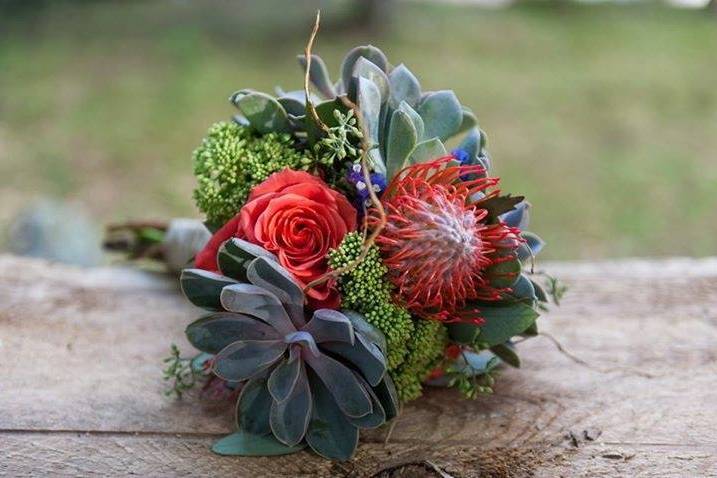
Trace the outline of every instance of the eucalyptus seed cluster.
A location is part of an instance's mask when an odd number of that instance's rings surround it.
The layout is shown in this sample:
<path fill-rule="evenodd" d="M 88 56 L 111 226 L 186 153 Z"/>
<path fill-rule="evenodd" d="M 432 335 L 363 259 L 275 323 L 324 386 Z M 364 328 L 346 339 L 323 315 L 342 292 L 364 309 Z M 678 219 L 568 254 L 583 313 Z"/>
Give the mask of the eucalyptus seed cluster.
<path fill-rule="evenodd" d="M 357 120 L 352 109 L 349 109 L 347 113 L 343 113 L 338 110 L 334 110 L 333 115 L 338 125 L 329 128 L 325 136 L 314 145 L 315 162 L 329 167 L 333 165 L 335 161 L 342 161 L 348 158 L 350 160 L 358 160 L 361 155 L 360 147 L 356 146 L 360 141 L 363 135 L 358 126 Z"/>

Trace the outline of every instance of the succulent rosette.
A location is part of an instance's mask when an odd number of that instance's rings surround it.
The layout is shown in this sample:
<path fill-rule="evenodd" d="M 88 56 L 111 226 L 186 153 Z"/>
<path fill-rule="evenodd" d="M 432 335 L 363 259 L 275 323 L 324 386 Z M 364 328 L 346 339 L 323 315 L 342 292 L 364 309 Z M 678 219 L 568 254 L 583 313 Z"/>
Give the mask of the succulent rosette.
<path fill-rule="evenodd" d="M 456 387 L 469 398 L 490 391 L 501 364 L 520 366 L 514 338 L 537 335 L 536 319 L 558 287 L 554 279 L 533 273 L 533 262 L 545 243 L 528 231 L 530 204 L 522 197 L 501 193 L 499 179 L 491 175 L 485 136 L 474 115 L 450 90 L 424 91 L 415 75 L 404 65 L 393 66 L 378 48 L 363 45 L 347 52 L 337 82 L 331 81 L 325 63 L 316 55 L 298 57 L 306 75 L 305 89 L 271 95 L 244 88 L 229 97 L 237 111 L 232 120 L 215 124 L 194 154 L 195 198 L 213 235 L 195 258 L 195 268 L 182 271 L 181 286 L 189 301 L 209 312 L 186 327 L 187 340 L 202 353 L 190 363 L 210 375 L 213 390 L 223 385 L 236 398 L 237 432 L 215 444 L 216 453 L 235 455 L 274 455 L 294 452 L 307 446 L 328 459 L 348 460 L 357 448 L 360 429 L 380 427 L 397 415 L 401 404 L 421 397 L 425 384 Z M 450 140 L 459 146 L 450 152 L 445 146 Z"/>

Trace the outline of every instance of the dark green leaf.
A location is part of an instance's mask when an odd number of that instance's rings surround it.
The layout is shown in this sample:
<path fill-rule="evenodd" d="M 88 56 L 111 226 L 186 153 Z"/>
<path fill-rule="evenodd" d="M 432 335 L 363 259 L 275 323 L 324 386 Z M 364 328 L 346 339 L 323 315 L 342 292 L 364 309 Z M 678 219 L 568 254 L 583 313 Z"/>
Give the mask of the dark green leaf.
<path fill-rule="evenodd" d="M 508 288 L 513 286 L 520 276 L 521 268 L 521 263 L 516 256 L 509 259 L 500 257 L 501 261 L 490 266 L 485 270 L 485 274 L 489 281 L 491 286 L 498 288 Z"/>
<path fill-rule="evenodd" d="M 295 446 L 289 447 L 283 444 L 270 435 L 254 435 L 246 431 L 240 430 L 217 441 L 212 447 L 212 451 L 220 455 L 237 456 L 275 456 L 295 453 L 303 449 L 307 446 L 302 443 Z"/>
<path fill-rule="evenodd" d="M 516 283 L 511 287 L 512 291 L 511 291 L 510 295 L 518 300 L 526 301 L 527 304 L 532 305 L 537 299 L 535 289 L 531 281 L 525 275 L 521 275 Z"/>
<path fill-rule="evenodd" d="M 259 246 L 237 238 L 232 238 L 222 244 L 217 253 L 217 261 L 220 271 L 226 276 L 241 282 L 247 282 L 247 268 L 250 262 L 258 257 L 266 257 L 273 261 L 279 260 L 274 255 Z"/>
<path fill-rule="evenodd" d="M 253 284 L 266 290 L 276 296 L 283 305 L 292 322 L 296 328 L 301 328 L 306 324 L 304 314 L 304 301 L 305 297 L 302 288 L 295 280 L 288 271 L 281 266 L 278 262 L 264 257 L 258 257 L 249 264 L 247 271 L 247 278 Z"/>
<path fill-rule="evenodd" d="M 312 335 L 316 343 L 329 342 L 333 341 L 346 343 L 352 347 L 355 339 L 353 327 L 351 322 L 345 315 L 338 311 L 327 309 L 319 309 L 314 314 L 312 319 L 301 329 Z"/>
<path fill-rule="evenodd" d="M 216 273 L 200 269 L 184 269 L 180 276 L 180 283 L 182 291 L 189 301 L 195 305 L 202 308 L 213 311 L 222 309 L 220 298 L 221 291 L 225 286 L 238 283 L 234 280 Z"/>
<path fill-rule="evenodd" d="M 347 418 L 351 423 L 361 429 L 371 429 L 376 428 L 382 425 L 386 422 L 386 415 L 379 399 L 367 382 L 360 374 L 354 372 L 355 375 L 366 389 L 370 396 L 373 409 L 371 413 L 359 418 Z"/>
<path fill-rule="evenodd" d="M 531 232 L 524 231 L 521 233 L 521 237 L 526 240 L 528 246 L 532 252 L 533 256 L 535 256 L 542 250 L 546 243 L 537 235 Z"/>
<path fill-rule="evenodd" d="M 520 359 L 513 347 L 511 347 L 505 344 L 500 344 L 493 346 L 490 350 L 494 353 L 503 361 L 512 367 L 519 368 L 521 364 Z"/>
<path fill-rule="evenodd" d="M 287 399 L 294 389 L 299 379 L 303 362 L 296 357 L 292 357 L 292 359 L 285 358 L 275 367 L 271 373 L 267 382 L 267 386 L 270 393 L 275 401 L 281 402 Z"/>
<path fill-rule="evenodd" d="M 507 341 L 512 337 L 521 334 L 532 325 L 539 314 L 530 306 L 521 302 L 517 302 L 506 306 L 500 307 L 486 306 L 482 305 L 479 307 L 480 315 L 486 322 L 480 327 L 480 335 L 478 339 L 481 343 L 486 343 L 490 346 L 501 344 Z"/>
<path fill-rule="evenodd" d="M 500 215 L 513 210 L 517 204 L 524 200 L 524 196 L 519 196 L 513 197 L 509 195 L 504 196 L 496 196 L 483 199 L 476 202 L 477 207 L 488 211 L 488 218 L 489 222 L 494 222 L 498 221 Z"/>
<path fill-rule="evenodd" d="M 468 323 L 458 322 L 447 325 L 450 337 L 453 341 L 460 344 L 471 345 L 475 343 L 480 333 L 480 328 L 476 325 Z"/>

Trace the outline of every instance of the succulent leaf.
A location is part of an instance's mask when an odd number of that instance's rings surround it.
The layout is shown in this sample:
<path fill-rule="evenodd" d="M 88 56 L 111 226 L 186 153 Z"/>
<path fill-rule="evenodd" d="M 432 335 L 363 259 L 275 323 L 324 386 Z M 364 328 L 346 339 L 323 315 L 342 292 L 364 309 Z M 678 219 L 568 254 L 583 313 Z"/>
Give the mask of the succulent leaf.
<path fill-rule="evenodd" d="M 458 148 L 466 152 L 470 159 L 470 164 L 474 164 L 481 150 L 481 131 L 477 128 L 472 128 L 466 135 L 459 145 Z"/>
<path fill-rule="evenodd" d="M 404 64 L 400 64 L 392 70 L 389 76 L 390 90 L 391 88 L 390 105 L 396 109 L 401 102 L 405 102 L 413 107 L 417 105 L 420 100 L 421 94 L 421 88 L 418 80 L 408 68 Z"/>
<path fill-rule="evenodd" d="M 356 333 L 361 335 L 367 339 L 370 342 L 377 345 L 381 351 L 385 354 L 387 349 L 386 338 L 382 332 L 376 327 L 368 322 L 363 315 L 353 311 L 348 311 L 344 310 L 343 313 L 351 322 Z"/>
<path fill-rule="evenodd" d="M 387 367 L 385 356 L 381 351 L 378 346 L 371 342 L 360 333 L 356 333 L 356 339 L 354 345 L 338 342 L 328 342 L 322 345 L 322 348 L 346 360 L 358 368 L 366 378 L 370 384 L 374 386 L 378 384 L 386 373 Z"/>
<path fill-rule="evenodd" d="M 297 117 L 305 115 L 305 98 L 301 99 L 291 96 L 280 96 L 277 100 L 287 113 L 290 117 L 292 116 Z"/>
<path fill-rule="evenodd" d="M 374 171 L 382 174 L 386 174 L 386 169 L 378 149 L 381 107 L 381 98 L 379 89 L 374 82 L 365 78 L 358 78 L 358 82 L 357 105 L 360 109 L 363 121 L 364 132 L 371 146 L 369 154 Z"/>
<path fill-rule="evenodd" d="M 314 312 L 313 317 L 302 330 L 311 334 L 316 342 L 320 343 L 334 341 L 346 343 L 353 347 L 354 341 L 354 330 L 351 322 L 343 313 L 330 309 L 320 309 Z"/>
<path fill-rule="evenodd" d="M 355 373 L 356 378 L 363 384 L 371 399 L 373 408 L 371 413 L 359 418 L 353 418 L 349 417 L 348 420 L 354 425 L 359 428 L 366 429 L 376 428 L 382 425 L 386 422 L 386 414 L 380 401 L 373 390 L 360 374 Z"/>
<path fill-rule="evenodd" d="M 295 361 L 299 366 L 299 373 L 295 385 L 286 399 L 282 401 L 274 400 L 271 405 L 270 416 L 270 424 L 272 432 L 277 439 L 288 446 L 293 446 L 298 444 L 304 437 L 308 427 L 312 403 L 312 397 L 307 376 L 303 366 L 302 361 Z"/>
<path fill-rule="evenodd" d="M 238 108 L 249 123 L 252 128 L 260 134 L 277 133 L 287 133 L 291 132 L 291 127 L 289 122 L 287 113 L 278 101 L 271 96 L 267 94 L 250 90 L 240 90 L 231 96 L 230 101 Z"/>
<path fill-rule="evenodd" d="M 304 357 L 306 362 L 329 390 L 341 411 L 348 416 L 356 418 L 366 415 L 372 411 L 372 405 L 368 393 L 356 378 L 350 369 L 338 361 L 321 352 L 318 357 L 308 355 Z"/>
<path fill-rule="evenodd" d="M 387 75 L 380 68 L 370 61 L 363 57 L 360 57 L 355 64 L 352 77 L 355 78 L 364 78 L 373 82 L 376 86 L 380 94 L 381 103 L 385 103 L 388 98 L 390 91 L 389 80 Z"/>
<path fill-rule="evenodd" d="M 353 454 L 358 444 L 359 429 L 349 422 L 346 416 L 338 406 L 324 382 L 312 373 L 309 377 L 313 394 L 312 415 L 306 435 L 306 440 L 309 446 L 318 454 L 329 459 L 344 461 L 349 459 Z"/>
<path fill-rule="evenodd" d="M 519 357 L 515 351 L 513 346 L 506 344 L 498 344 L 490 349 L 494 354 L 504 362 L 511 366 L 515 368 L 520 368 L 521 362 Z"/>
<path fill-rule="evenodd" d="M 461 105 L 462 111 L 462 120 L 458 129 L 458 131 L 454 134 L 459 134 L 477 126 L 478 122 L 476 117 L 474 113 L 468 107 Z"/>
<path fill-rule="evenodd" d="M 412 164 L 418 164 L 427 162 L 447 155 L 445 147 L 438 137 L 420 142 L 416 145 L 410 154 L 409 161 Z"/>
<path fill-rule="evenodd" d="M 265 435 L 271 433 L 270 420 L 270 406 L 272 398 L 266 386 L 266 376 L 249 380 L 243 387 L 237 402 L 236 413 L 236 419 L 238 428 L 254 435 Z"/>
<path fill-rule="evenodd" d="M 400 110 L 395 110 L 392 115 L 390 124 L 389 135 L 387 142 L 386 167 L 387 171 L 387 179 L 391 178 L 406 165 L 410 154 L 418 141 L 418 133 L 409 115 L 405 112 Z"/>
<path fill-rule="evenodd" d="M 511 288 L 511 296 L 512 296 L 519 300 L 522 300 L 531 305 L 537 300 L 536 291 L 531 280 L 523 274 L 521 274 L 518 280 Z"/>
<path fill-rule="evenodd" d="M 230 381 L 242 381 L 250 378 L 274 364 L 283 354 L 287 347 L 283 341 L 277 340 L 244 340 L 234 342 L 223 349 L 217 354 L 213 366 L 213 372 L 221 378 Z"/>
<path fill-rule="evenodd" d="M 257 318 L 265 322 L 275 328 L 280 334 L 288 334 L 296 330 L 282 304 L 278 298 L 270 292 L 262 288 L 252 284 L 241 283 L 227 286 L 222 289 L 220 296 L 222 306 L 227 310 L 232 312 L 249 315 Z"/>
<path fill-rule="evenodd" d="M 517 204 L 513 210 L 501 215 L 501 220 L 507 225 L 511 227 L 515 227 L 521 230 L 525 230 L 529 225 L 529 215 L 530 203 L 524 201 Z"/>
<path fill-rule="evenodd" d="M 388 67 L 388 60 L 381 50 L 373 46 L 369 45 L 356 47 L 349 51 L 342 62 L 341 69 L 341 80 L 344 91 L 348 91 L 356 62 L 362 57 L 374 64 L 381 70 L 386 72 Z"/>
<path fill-rule="evenodd" d="M 425 124 L 425 134 L 427 138 L 439 137 L 443 141 L 457 133 L 463 120 L 463 111 L 459 102 L 454 92 L 449 90 L 434 92 L 425 97 L 420 104 L 417 111 L 423 119 Z"/>
<path fill-rule="evenodd" d="M 389 374 L 386 374 L 381 382 L 376 386 L 372 388 L 376 396 L 379 400 L 383 408 L 386 415 L 386 422 L 398 416 L 400 404 L 398 394 L 394 383 Z"/>
<path fill-rule="evenodd" d="M 180 283 L 182 291 L 189 301 L 195 305 L 210 311 L 221 310 L 220 293 L 225 286 L 237 284 L 235 280 L 216 273 L 200 269 L 184 269 L 180 276 Z"/>
<path fill-rule="evenodd" d="M 280 337 L 276 330 L 266 324 L 251 317 L 233 313 L 221 312 L 205 316 L 191 323 L 186 329 L 186 336 L 190 343 L 199 350 L 211 354 L 216 354 L 230 344 L 238 340 L 278 340 Z"/>
<path fill-rule="evenodd" d="M 520 236 L 527 241 L 526 242 L 531 251 L 534 256 L 538 254 L 542 250 L 545 245 L 545 241 L 544 241 L 537 235 L 531 232 L 523 231 Z"/>
<path fill-rule="evenodd" d="M 247 269 L 247 278 L 253 284 L 266 290 L 278 298 L 283 305 L 293 324 L 297 329 L 305 326 L 304 309 L 304 303 L 305 297 L 301 287 L 288 272 L 275 261 L 263 257 L 259 257 L 250 263 Z"/>
<path fill-rule="evenodd" d="M 259 246 L 238 238 L 232 238 L 223 243 L 219 249 L 217 255 L 217 263 L 222 274 L 233 279 L 243 282 L 247 281 L 247 270 L 249 263 L 258 257 L 265 257 L 273 261 L 278 261 L 277 257 L 263 248 Z"/>
<path fill-rule="evenodd" d="M 422 118 L 414 108 L 404 101 L 405 102 L 401 102 L 398 109 L 403 112 L 407 114 L 410 118 L 415 128 L 417 133 L 417 137 L 418 141 L 426 139 L 425 134 L 425 127 L 424 122 Z"/>
<path fill-rule="evenodd" d="M 317 55 L 312 55 L 309 76 L 310 81 L 323 97 L 327 99 L 332 98 L 336 96 L 336 92 L 331 82 L 329 74 L 325 64 L 321 58 Z M 305 55 L 299 55 L 297 57 L 303 71 L 306 71 L 306 67 L 307 63 Z"/>
<path fill-rule="evenodd" d="M 274 369 L 271 373 L 267 382 L 268 390 L 275 401 L 281 402 L 287 399 L 295 388 L 301 372 L 302 364 L 300 360 L 283 359 Z"/>
<path fill-rule="evenodd" d="M 287 335 L 283 340 L 288 344 L 296 344 L 301 346 L 303 350 L 308 351 L 312 357 L 318 357 L 320 354 L 316 342 L 311 334 L 307 332 L 303 331 L 296 331 L 298 332 L 293 332 Z"/>

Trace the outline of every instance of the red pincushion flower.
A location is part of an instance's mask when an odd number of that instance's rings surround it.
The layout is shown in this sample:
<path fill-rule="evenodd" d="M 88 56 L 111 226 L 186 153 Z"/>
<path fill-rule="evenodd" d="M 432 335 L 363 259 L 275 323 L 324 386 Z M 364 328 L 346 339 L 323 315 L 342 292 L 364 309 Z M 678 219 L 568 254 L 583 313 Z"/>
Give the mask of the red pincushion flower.
<path fill-rule="evenodd" d="M 259 245 L 278 256 L 280 264 L 291 273 L 303 286 L 325 274 L 328 266 L 326 257 L 330 249 L 338 247 L 346 234 L 356 229 L 357 213 L 355 209 L 343 195 L 331 189 L 321 179 L 308 173 L 286 169 L 273 175 L 253 189 L 247 202 L 238 214 L 214 234 L 207 245 L 194 259 L 197 268 L 214 271 L 218 270 L 216 259 L 218 248 L 231 237 L 237 237 Z M 334 279 L 307 291 L 309 305 L 315 308 L 337 308 L 340 300 Z"/>
<path fill-rule="evenodd" d="M 480 208 L 480 203 L 471 199 L 498 184 L 499 179 L 481 177 L 485 171 L 481 166 L 456 166 L 452 155 L 428 163 L 411 166 L 398 173 L 389 184 L 381 200 L 386 212 L 387 224 L 376 240 L 389 273 L 389 278 L 396 287 L 398 298 L 413 313 L 421 317 L 446 321 L 462 321 L 481 322 L 478 310 L 465 311 L 466 302 L 473 300 L 497 300 L 506 289 L 492 287 L 485 272 L 490 266 L 512 258 L 510 254 L 519 244 L 518 230 L 507 226 L 500 222 L 488 224 L 488 210 Z M 379 223 L 378 213 L 373 208 L 369 219 L 374 226 Z M 487 197 L 497 196 L 500 192 L 494 189 Z"/>

